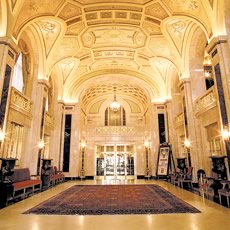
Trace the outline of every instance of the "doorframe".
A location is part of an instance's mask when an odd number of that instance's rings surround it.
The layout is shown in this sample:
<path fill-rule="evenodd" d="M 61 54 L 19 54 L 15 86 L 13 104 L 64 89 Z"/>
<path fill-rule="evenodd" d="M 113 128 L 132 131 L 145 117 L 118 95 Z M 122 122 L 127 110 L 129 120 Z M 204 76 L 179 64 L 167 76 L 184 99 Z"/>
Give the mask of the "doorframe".
<path fill-rule="evenodd" d="M 125 143 L 95 143 L 95 165 L 95 179 L 100 180 L 132 180 L 136 179 L 136 148 L 135 143 L 132 143 L 129 142 Z M 125 150 L 124 148 L 125 151 L 120 153 L 124 153 L 125 157 L 125 175 L 119 176 L 115 175 L 111 176 L 107 176 L 106 173 L 106 169 L 105 154 L 113 153 L 115 156 L 114 166 L 116 164 L 117 154 L 121 152 L 118 152 L 117 150 L 117 146 L 124 146 Z M 104 152 L 99 152 L 104 154 L 104 175 L 102 176 L 97 176 L 97 146 L 103 146 L 104 148 Z M 131 145 L 133 146 L 133 150 L 132 155 L 134 159 L 133 163 L 134 165 L 134 175 L 127 175 L 127 157 L 128 153 L 127 150 L 127 146 L 129 146 Z M 110 152 L 106 152 L 106 146 L 114 146 L 114 151 Z M 114 167 L 114 173 L 116 168 L 117 167 Z"/>

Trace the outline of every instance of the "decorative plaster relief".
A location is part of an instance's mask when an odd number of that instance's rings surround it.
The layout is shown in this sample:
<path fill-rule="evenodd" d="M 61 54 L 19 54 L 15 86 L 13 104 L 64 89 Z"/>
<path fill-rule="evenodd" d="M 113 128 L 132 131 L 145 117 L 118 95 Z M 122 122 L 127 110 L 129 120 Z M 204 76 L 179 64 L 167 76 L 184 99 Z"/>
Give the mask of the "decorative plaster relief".
<path fill-rule="evenodd" d="M 182 52 L 184 37 L 189 24 L 192 23 L 188 20 L 178 19 L 172 19 L 171 21 L 167 23 L 167 30 L 169 34 L 175 45 L 180 53 Z"/>
<path fill-rule="evenodd" d="M 73 37 L 67 37 L 63 38 L 62 42 L 59 47 L 59 49 L 55 52 L 53 60 L 54 62 L 55 63 L 60 60 L 66 58 L 71 57 L 76 53 L 79 48 L 78 39 Z"/>
<path fill-rule="evenodd" d="M 167 76 L 168 70 L 171 64 L 170 62 L 164 59 L 160 58 L 152 58 L 150 61 L 150 63 L 153 68 L 157 68 L 157 69 L 161 75 L 161 76 L 165 82 Z"/>
<path fill-rule="evenodd" d="M 67 59 L 63 61 L 59 64 L 59 65 L 62 71 L 63 80 L 63 84 L 64 83 L 70 74 L 73 69 L 73 68 L 77 68 L 80 62 L 76 60 L 71 59 Z"/>
<path fill-rule="evenodd" d="M 110 126 L 106 127 L 102 127 L 96 128 L 96 133 L 99 134 L 117 134 L 122 135 L 120 134 L 124 135 L 126 134 L 130 135 L 130 134 L 135 132 L 135 131 L 134 127 L 129 127 L 125 126 L 121 127 Z"/>
<path fill-rule="evenodd" d="M 59 16 L 60 17 L 65 20 L 67 20 L 73 17 L 76 17 L 81 15 L 81 9 L 77 6 L 73 4 L 69 3 L 67 3 L 60 13 Z"/>
<path fill-rule="evenodd" d="M 117 12 L 115 12 L 115 18 L 125 18 L 123 19 L 127 18 L 127 12 L 119 11 Z"/>
<path fill-rule="evenodd" d="M 85 24 L 82 22 L 69 26 L 68 27 L 66 33 L 66 35 L 79 36 L 79 35 L 85 27 Z"/>
<path fill-rule="evenodd" d="M 147 105 L 148 103 L 148 98 L 143 90 L 137 86 L 129 84 L 120 81 L 115 83 L 113 79 L 111 79 L 111 81 L 106 80 L 103 84 L 99 84 L 90 88 L 88 88 L 85 92 L 83 98 L 82 96 L 82 101 L 86 106 L 92 100 L 96 97 L 104 96 L 110 94 L 111 96 L 111 91 L 112 93 L 115 85 L 116 87 L 117 92 L 122 92 L 122 94 L 126 94 L 128 96 L 134 97 L 142 103 L 142 104 Z"/>
<path fill-rule="evenodd" d="M 95 51 L 94 53 L 94 57 L 95 59 L 108 58 L 124 58 L 133 59 L 135 54 L 135 52 L 133 51 L 117 50 L 108 50 L 104 51 L 105 50 L 101 51 Z"/>
<path fill-rule="evenodd" d="M 87 7 L 83 10 L 86 12 L 90 12 L 93 11 L 97 12 L 103 10 L 118 10 L 131 11 L 142 12 L 142 7 L 138 7 L 129 5 L 118 5 L 112 4 L 114 5 L 101 5 L 89 7 Z"/>
<path fill-rule="evenodd" d="M 118 59 L 108 59 L 110 60 L 104 59 L 106 60 L 100 60 L 93 63 L 90 68 L 92 70 L 101 69 L 118 68 L 128 68 L 138 70 L 139 68 L 138 64 L 135 62 L 130 60 Z"/>
<path fill-rule="evenodd" d="M 60 24 L 53 20 L 41 20 L 36 23 L 40 29 L 43 39 L 45 47 L 46 55 L 48 56 L 52 48 L 60 33 L 61 29 L 61 28 Z"/>
<path fill-rule="evenodd" d="M 145 12 L 146 14 L 151 16 L 155 18 L 158 18 L 162 20 L 169 16 L 167 12 L 165 10 L 160 3 L 156 3 L 154 4 L 153 4 L 147 7 Z"/>
<path fill-rule="evenodd" d="M 75 56 L 79 59 L 85 56 L 87 56 L 91 55 L 91 51 L 89 49 L 81 48 L 81 50 L 80 48 Z"/>
<path fill-rule="evenodd" d="M 97 12 L 92 12 L 94 13 L 89 13 L 85 15 L 87 21 L 88 20 L 94 20 L 98 19 L 98 15 Z"/>
<path fill-rule="evenodd" d="M 148 33 L 149 36 L 158 35 L 162 34 L 160 27 L 158 24 L 148 23 L 149 22 L 144 22 L 143 25 L 144 30 Z"/>
<path fill-rule="evenodd" d="M 154 55 L 149 51 L 150 50 L 146 48 L 142 48 L 138 50 L 138 54 L 139 54 L 146 57 L 148 59 Z"/>
<path fill-rule="evenodd" d="M 197 11 L 199 8 L 199 1 L 197 0 L 163 0 L 166 4 L 167 5 L 174 11 L 185 11 L 183 10 L 189 11 L 187 10 L 193 11 Z"/>
<path fill-rule="evenodd" d="M 89 47 L 95 44 L 95 39 L 96 41 L 95 36 L 93 32 L 85 32 L 87 33 L 83 34 L 82 38 L 83 44 L 87 47 Z"/>
<path fill-rule="evenodd" d="M 50 0 L 42 0 L 44 1 L 38 0 L 26 0 L 22 9 L 20 12 L 20 13 L 17 18 L 14 29 L 14 35 L 16 38 L 22 26 L 24 26 L 29 19 L 35 18 L 42 15 L 46 16 L 48 15 L 52 15 L 54 16 L 60 7 L 63 2 L 63 0 L 54 0 L 56 1 Z"/>
<path fill-rule="evenodd" d="M 101 19 L 106 18 L 112 18 L 112 12 L 111 11 L 107 11 L 105 12 L 100 12 L 100 18 L 103 18 Z"/>
<path fill-rule="evenodd" d="M 84 46 L 88 47 L 95 48 L 103 46 L 108 46 L 110 45 L 114 47 L 115 46 L 123 46 L 136 48 L 144 45 L 146 37 L 146 35 L 141 32 L 139 28 L 130 27 L 126 26 L 102 26 L 95 29 L 91 29 L 90 27 L 82 37 L 83 43 Z"/>
<path fill-rule="evenodd" d="M 12 104 L 21 109 L 21 110 L 26 112 L 29 113 L 31 112 L 32 104 L 32 102 L 24 95 L 18 91 L 13 88 L 12 87 L 11 94 L 11 104 Z"/>
<path fill-rule="evenodd" d="M 137 20 L 141 20 L 142 15 L 137 13 L 134 13 L 130 12 L 130 19 Z"/>
<path fill-rule="evenodd" d="M 140 32 L 135 32 L 134 37 L 133 35 L 134 43 L 135 44 L 139 47 L 144 46 L 146 41 L 146 35 L 144 33 Z"/>
<path fill-rule="evenodd" d="M 203 96 L 198 99 L 194 102 L 194 111 L 197 115 L 197 113 L 201 113 L 205 111 L 207 109 L 211 107 L 216 105 L 216 95 L 215 95 L 213 90 L 209 90 L 206 95 Z"/>
<path fill-rule="evenodd" d="M 169 58 L 173 55 L 172 50 L 169 44 L 169 43 L 164 37 L 160 36 L 158 37 L 153 37 L 150 39 L 149 46 L 150 50 L 156 55 L 154 56 L 160 56 Z"/>

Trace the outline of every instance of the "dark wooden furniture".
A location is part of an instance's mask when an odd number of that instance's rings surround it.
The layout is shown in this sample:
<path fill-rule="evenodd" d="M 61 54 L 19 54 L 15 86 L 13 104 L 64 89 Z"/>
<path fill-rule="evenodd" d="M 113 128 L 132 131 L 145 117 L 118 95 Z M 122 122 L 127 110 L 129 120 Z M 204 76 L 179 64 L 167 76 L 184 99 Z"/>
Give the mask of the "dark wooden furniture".
<path fill-rule="evenodd" d="M 0 208 L 7 206 L 8 202 L 8 201 L 13 199 L 13 190 L 14 188 L 10 179 L 10 177 L 14 172 L 14 167 L 17 159 L 15 158 L 1 158 L 0 160 L 2 161 L 0 173 Z"/>
<path fill-rule="evenodd" d="M 187 169 L 186 162 L 186 157 L 180 157 L 176 158 L 177 160 L 177 167 L 180 171 L 181 175 L 182 174 L 186 173 L 186 167 Z"/>
<path fill-rule="evenodd" d="M 227 178 L 227 172 L 225 164 L 225 160 L 226 156 L 210 156 L 210 157 L 212 161 L 212 169 L 213 177 L 216 179 L 226 180 Z"/>
<path fill-rule="evenodd" d="M 59 183 L 64 182 L 65 178 L 64 173 L 63 175 L 62 171 L 58 171 L 56 166 L 51 166 L 51 163 L 52 159 L 42 159 L 42 169 L 41 173 L 42 185 L 42 189 L 47 189 L 51 186 L 53 186 Z"/>
<path fill-rule="evenodd" d="M 41 173 L 42 185 L 42 189 L 48 189 L 50 187 L 51 183 L 51 163 L 52 159 L 42 159 L 42 166 Z"/>

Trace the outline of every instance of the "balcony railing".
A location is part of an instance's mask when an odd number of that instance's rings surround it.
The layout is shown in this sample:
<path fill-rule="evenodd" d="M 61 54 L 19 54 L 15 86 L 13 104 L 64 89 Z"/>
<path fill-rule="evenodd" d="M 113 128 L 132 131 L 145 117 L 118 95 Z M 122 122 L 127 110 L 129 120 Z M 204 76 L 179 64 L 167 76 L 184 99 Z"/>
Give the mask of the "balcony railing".
<path fill-rule="evenodd" d="M 205 94 L 201 96 L 197 99 L 195 100 L 194 105 L 194 110 L 195 114 L 201 113 L 215 106 L 216 106 L 216 94 L 213 87 L 209 89 Z"/>
<path fill-rule="evenodd" d="M 30 114 L 32 109 L 32 103 L 30 99 L 24 95 L 19 91 L 16 89 L 12 87 L 11 90 L 11 106 L 13 106 L 16 110 L 26 113 Z"/>

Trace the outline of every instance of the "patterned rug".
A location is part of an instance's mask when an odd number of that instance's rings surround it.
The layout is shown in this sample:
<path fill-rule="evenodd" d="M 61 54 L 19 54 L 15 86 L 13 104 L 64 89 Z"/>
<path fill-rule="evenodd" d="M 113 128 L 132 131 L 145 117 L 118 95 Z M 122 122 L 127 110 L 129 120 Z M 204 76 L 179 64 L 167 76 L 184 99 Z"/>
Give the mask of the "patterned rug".
<path fill-rule="evenodd" d="M 62 215 L 97 215 L 110 214 L 108 215 L 117 214 L 155 214 L 178 213 L 199 213 L 200 211 L 168 192 L 159 186 L 155 185 L 76 185 L 55 196 L 27 211 L 23 214 Z"/>

